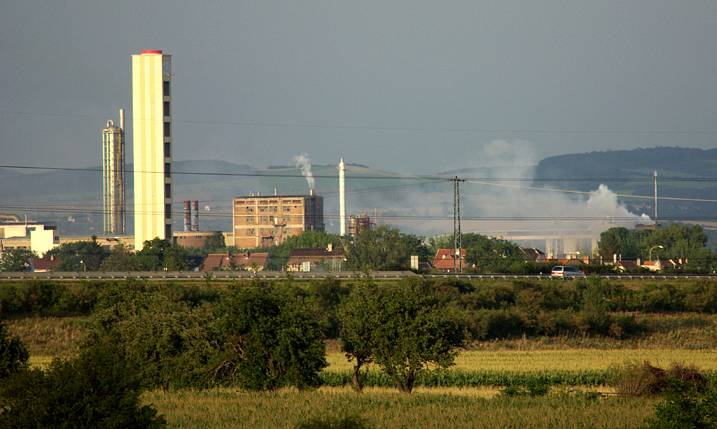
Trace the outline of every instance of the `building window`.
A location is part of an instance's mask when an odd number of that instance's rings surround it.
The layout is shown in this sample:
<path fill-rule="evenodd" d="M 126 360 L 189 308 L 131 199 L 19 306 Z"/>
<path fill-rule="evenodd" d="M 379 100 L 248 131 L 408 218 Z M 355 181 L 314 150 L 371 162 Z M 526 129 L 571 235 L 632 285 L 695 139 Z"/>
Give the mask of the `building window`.
<path fill-rule="evenodd" d="M 164 145 L 164 157 L 167 158 L 171 157 L 171 149 L 170 144 L 169 142 L 165 142 Z"/>
<path fill-rule="evenodd" d="M 164 122 L 164 137 L 171 137 L 171 126 L 170 122 Z"/>
<path fill-rule="evenodd" d="M 167 218 L 171 217 L 172 209 L 172 205 L 170 204 L 165 204 L 165 218 Z"/>
<path fill-rule="evenodd" d="M 164 177 L 167 178 L 171 178 L 171 163 L 165 163 L 164 166 Z"/>
<path fill-rule="evenodd" d="M 168 101 L 164 101 L 163 104 L 163 115 L 166 117 L 170 116 L 170 104 Z"/>
<path fill-rule="evenodd" d="M 163 81 L 163 96 L 170 96 L 170 82 L 168 81 Z"/>
<path fill-rule="evenodd" d="M 165 239 L 167 240 L 171 240 L 172 236 L 172 225 L 170 224 L 166 224 L 165 227 Z"/>
<path fill-rule="evenodd" d="M 165 184 L 165 193 L 164 197 L 167 198 L 171 198 L 171 184 Z"/>

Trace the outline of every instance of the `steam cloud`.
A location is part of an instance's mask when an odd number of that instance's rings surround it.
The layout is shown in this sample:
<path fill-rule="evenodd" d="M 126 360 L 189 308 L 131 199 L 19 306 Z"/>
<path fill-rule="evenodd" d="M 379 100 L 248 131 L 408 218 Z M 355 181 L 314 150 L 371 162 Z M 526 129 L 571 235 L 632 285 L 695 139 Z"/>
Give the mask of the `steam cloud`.
<path fill-rule="evenodd" d="M 647 215 L 639 216 L 631 212 L 618 200 L 618 196 L 602 183 L 594 191 L 587 193 L 550 191 L 551 183 L 543 187 L 531 183 L 534 176 L 534 169 L 538 160 L 530 142 L 522 141 L 494 140 L 473 153 L 475 160 L 466 155 L 466 162 L 472 163 L 472 168 L 446 174 L 472 178 L 461 184 L 462 232 L 476 232 L 493 236 L 508 236 L 561 233 L 588 235 L 598 240 L 600 232 L 616 226 L 632 227 L 652 222 Z M 358 205 L 366 207 L 380 207 L 382 212 L 394 218 L 387 217 L 385 221 L 422 235 L 443 235 L 452 232 L 452 190 L 446 185 L 427 184 L 420 187 L 403 189 L 391 192 L 354 195 Z M 508 181 L 494 180 L 501 178 L 512 178 L 521 180 Z"/>
<path fill-rule="evenodd" d="M 302 153 L 302 154 L 294 156 L 293 160 L 297 168 L 300 168 L 302 173 L 306 180 L 310 190 L 315 190 L 315 179 L 313 176 L 311 165 L 311 161 L 307 153 Z"/>

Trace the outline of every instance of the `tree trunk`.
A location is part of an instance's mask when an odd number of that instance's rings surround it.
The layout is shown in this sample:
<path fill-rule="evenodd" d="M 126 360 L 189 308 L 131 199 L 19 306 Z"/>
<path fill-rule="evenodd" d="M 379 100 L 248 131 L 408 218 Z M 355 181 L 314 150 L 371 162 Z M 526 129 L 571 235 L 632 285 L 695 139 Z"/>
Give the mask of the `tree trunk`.
<path fill-rule="evenodd" d="M 411 394 L 414 386 L 415 380 L 415 371 L 407 371 L 405 380 L 400 380 L 400 377 L 396 377 L 397 385 L 398 388 L 401 393 Z"/>
<path fill-rule="evenodd" d="M 363 389 L 363 382 L 361 378 L 360 370 L 363 363 L 359 360 L 357 360 L 353 368 L 352 379 L 352 387 L 356 392 L 361 393 Z"/>

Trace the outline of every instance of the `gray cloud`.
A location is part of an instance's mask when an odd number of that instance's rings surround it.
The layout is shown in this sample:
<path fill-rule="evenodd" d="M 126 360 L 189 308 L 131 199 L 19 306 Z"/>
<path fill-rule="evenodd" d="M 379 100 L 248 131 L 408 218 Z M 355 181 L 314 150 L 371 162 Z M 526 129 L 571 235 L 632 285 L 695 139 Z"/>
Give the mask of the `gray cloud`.
<path fill-rule="evenodd" d="M 26 0 L 3 2 L 0 13 L 0 144 L 3 162 L 81 166 L 99 163 L 99 130 L 120 106 L 130 108 L 130 54 L 144 48 L 162 48 L 174 55 L 175 159 L 213 158 L 258 165 L 282 162 L 295 153 L 308 152 L 317 163 L 335 162 L 340 156 L 375 167 L 402 171 L 429 172 L 473 165 L 465 160 L 495 139 L 523 139 L 533 142 L 537 157 L 566 152 L 666 145 L 713 147 L 715 135 L 702 133 L 659 134 L 634 132 L 668 130 L 699 131 L 715 128 L 717 88 L 713 83 L 717 65 L 717 3 L 706 1 L 676 2 L 670 0 L 606 1 L 395 1 L 334 2 L 330 1 L 222 1 L 198 2 L 129 0 L 120 2 Z"/>

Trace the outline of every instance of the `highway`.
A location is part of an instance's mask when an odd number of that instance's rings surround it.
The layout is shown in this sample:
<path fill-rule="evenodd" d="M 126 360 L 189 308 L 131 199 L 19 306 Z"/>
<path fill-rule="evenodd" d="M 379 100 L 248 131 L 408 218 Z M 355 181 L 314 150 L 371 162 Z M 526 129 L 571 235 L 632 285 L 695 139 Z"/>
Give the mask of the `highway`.
<path fill-rule="evenodd" d="M 156 272 L 0 272 L 0 282 L 6 281 L 31 280 L 74 281 L 83 280 L 114 280 L 119 281 L 132 279 L 154 281 L 226 281 L 260 279 L 271 280 L 292 279 L 303 280 L 333 278 L 344 280 L 366 278 L 366 273 L 353 271 L 335 272 L 264 272 L 232 271 L 198 272 L 193 271 L 167 272 Z M 555 281 L 565 280 L 560 278 L 553 278 L 548 275 L 477 274 L 419 274 L 409 271 L 380 271 L 370 273 L 371 278 L 377 280 L 390 280 L 421 277 L 426 279 L 453 278 L 473 280 L 503 279 L 501 280 L 524 279 Z M 612 274 L 594 276 L 606 279 L 634 279 L 657 280 L 699 279 L 717 279 L 717 275 L 616 275 Z"/>

